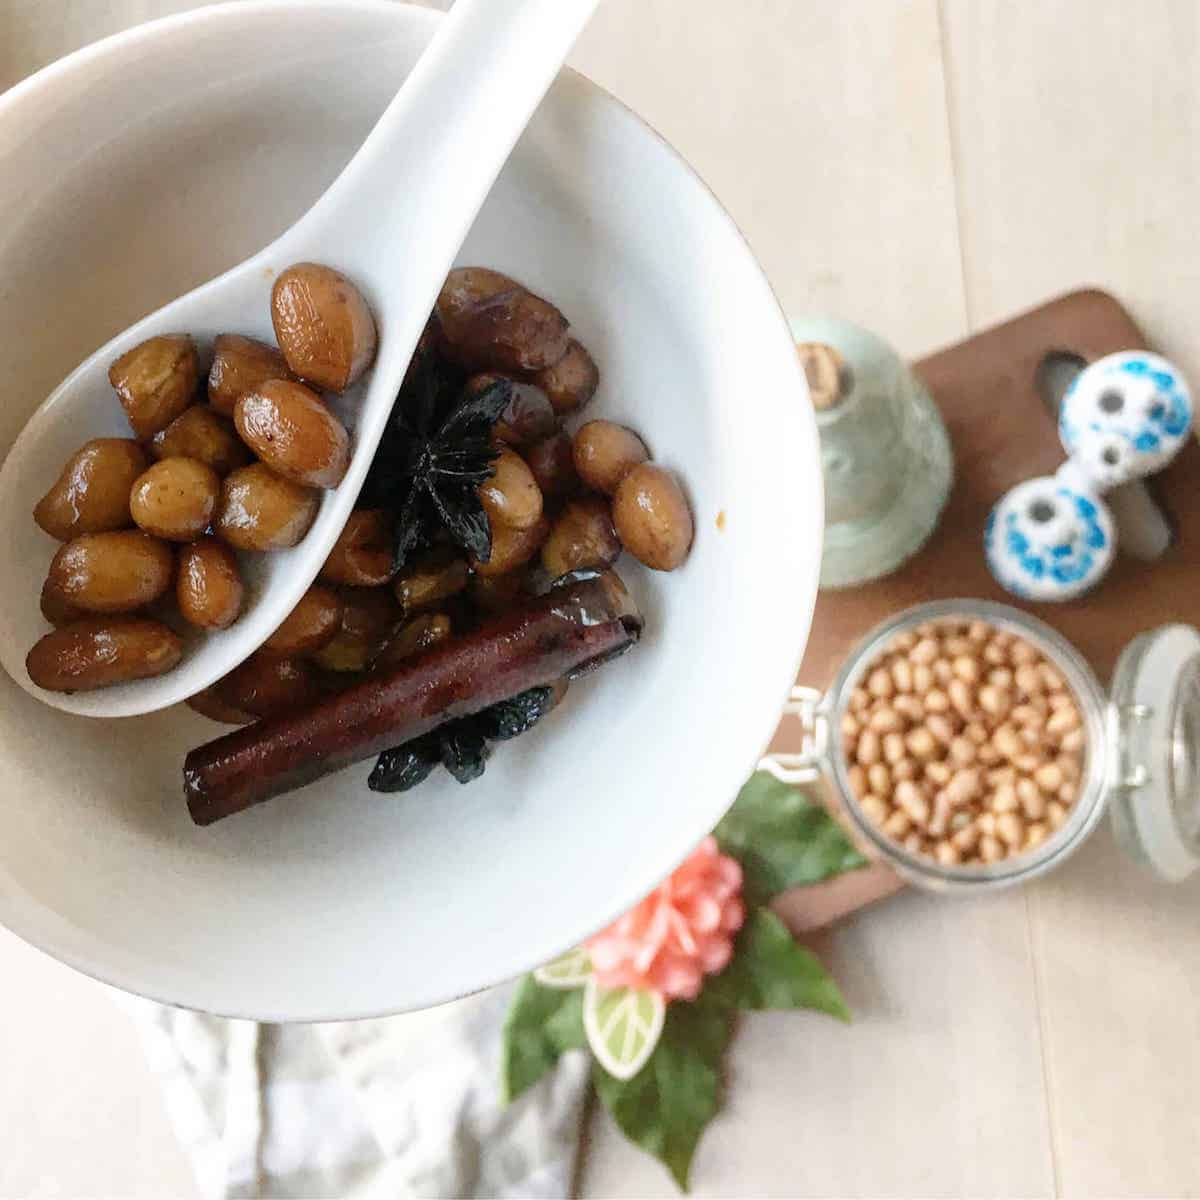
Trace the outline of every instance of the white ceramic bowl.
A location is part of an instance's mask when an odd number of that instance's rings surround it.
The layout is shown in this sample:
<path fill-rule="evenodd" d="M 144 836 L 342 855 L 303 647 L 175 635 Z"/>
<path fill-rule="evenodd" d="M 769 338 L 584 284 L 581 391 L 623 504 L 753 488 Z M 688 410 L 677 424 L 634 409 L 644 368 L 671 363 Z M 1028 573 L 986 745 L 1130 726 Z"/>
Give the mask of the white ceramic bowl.
<path fill-rule="evenodd" d="M 0 920 L 19 935 L 87 973 L 146 996 L 220 1013 L 274 1020 L 344 1019 L 430 1005 L 519 973 L 582 939 L 636 901 L 684 856 L 726 809 L 771 732 L 808 632 L 820 556 L 821 502 L 815 432 L 787 329 L 766 282 L 730 219 L 677 155 L 633 115 L 581 77 L 567 73 L 556 83 L 494 190 L 461 256 L 517 275 L 561 306 L 602 367 L 604 383 L 590 413 L 631 423 L 688 484 L 697 522 L 696 548 L 683 571 L 666 576 L 622 566 L 649 624 L 637 651 L 572 689 L 568 702 L 531 735 L 498 751 L 482 780 L 464 789 L 442 774 L 408 795 L 381 798 L 365 788 L 368 764 L 204 830 L 191 826 L 181 797 L 180 764 L 186 749 L 222 731 L 183 707 L 142 718 L 100 722 L 48 709 L 5 678 L 0 734 Z M 116 36 L 54 65 L 0 98 L 0 335 L 0 446 L 7 447 L 28 416 L 73 365 L 128 323 L 250 254 L 299 216 L 346 162 L 430 37 L 438 14 L 382 0 L 328 0 L 206 8 Z M 36 596 L 53 548 L 48 538 L 33 556 L 13 537 L 4 556 Z"/>

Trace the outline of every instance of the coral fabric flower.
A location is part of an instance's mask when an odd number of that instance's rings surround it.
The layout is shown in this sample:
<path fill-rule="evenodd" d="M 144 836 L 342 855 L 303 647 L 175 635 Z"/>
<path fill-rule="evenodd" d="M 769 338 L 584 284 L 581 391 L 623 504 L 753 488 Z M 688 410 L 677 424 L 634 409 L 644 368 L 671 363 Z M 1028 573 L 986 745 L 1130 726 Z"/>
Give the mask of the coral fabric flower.
<path fill-rule="evenodd" d="M 635 907 L 586 943 L 596 982 L 603 988 L 628 987 L 659 992 L 665 999 L 693 1000 L 699 995 L 705 975 L 720 973 L 731 959 L 733 936 L 743 924 L 745 912 L 741 897 L 742 871 L 738 861 L 720 853 L 715 839 L 710 835 L 672 875 Z"/>

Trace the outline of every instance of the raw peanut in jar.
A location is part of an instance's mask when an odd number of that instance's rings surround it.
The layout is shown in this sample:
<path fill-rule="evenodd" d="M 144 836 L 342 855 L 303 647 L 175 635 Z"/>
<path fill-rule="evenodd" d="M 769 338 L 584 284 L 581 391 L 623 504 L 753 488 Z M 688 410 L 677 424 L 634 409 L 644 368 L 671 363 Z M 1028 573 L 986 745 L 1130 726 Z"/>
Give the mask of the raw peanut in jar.
<path fill-rule="evenodd" d="M 146 441 L 173 422 L 193 401 L 197 389 L 199 370 L 197 350 L 191 338 L 185 335 L 159 335 L 139 344 L 114 361 L 108 372 L 109 380 L 117 394 L 135 435 L 139 440 Z"/>
<path fill-rule="evenodd" d="M 850 764 L 848 778 L 862 816 L 898 844 L 947 868 L 994 864 L 1039 847 L 1063 826 L 1078 794 L 1086 747 L 1079 705 L 1060 672 L 1032 643 L 986 624 L 951 620 L 925 623 L 890 639 L 886 653 L 863 669 L 860 686 L 852 690 L 842 731 L 843 751 Z"/>
<path fill-rule="evenodd" d="M 58 479 L 34 509 L 34 521 L 49 535 L 64 542 L 85 533 L 107 532 L 129 527 L 132 523 L 129 499 L 132 483 L 146 469 L 147 461 L 142 447 L 132 439 L 102 438 L 89 441 L 68 460 Z"/>

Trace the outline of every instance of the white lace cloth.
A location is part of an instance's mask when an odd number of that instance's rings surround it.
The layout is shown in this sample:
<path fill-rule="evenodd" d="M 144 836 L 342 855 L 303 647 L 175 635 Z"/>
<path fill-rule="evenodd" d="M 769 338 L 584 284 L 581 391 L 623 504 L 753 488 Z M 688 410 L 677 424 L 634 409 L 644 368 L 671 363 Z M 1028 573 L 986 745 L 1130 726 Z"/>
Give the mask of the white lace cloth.
<path fill-rule="evenodd" d="M 587 1062 L 579 1051 L 564 1058 L 557 1069 L 506 1110 L 500 1107 L 498 1085 L 501 1028 L 512 989 L 508 985 L 424 1013 L 366 1021 L 317 1025 L 270 1025 L 208 1017 L 125 996 L 119 999 L 138 1023 L 151 1067 L 160 1078 L 172 1122 L 194 1164 L 202 1192 L 215 1200 L 261 1197 L 531 1197 L 561 1197 L 570 1192 L 587 1079 Z"/>

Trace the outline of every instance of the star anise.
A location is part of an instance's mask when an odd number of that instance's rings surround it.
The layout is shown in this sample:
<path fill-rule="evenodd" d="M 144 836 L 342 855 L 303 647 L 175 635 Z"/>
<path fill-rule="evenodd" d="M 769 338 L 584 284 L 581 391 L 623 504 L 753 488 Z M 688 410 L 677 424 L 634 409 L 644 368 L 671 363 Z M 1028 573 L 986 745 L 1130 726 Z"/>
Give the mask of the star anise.
<path fill-rule="evenodd" d="M 492 426 L 512 401 L 512 384 L 507 379 L 493 379 L 478 391 L 465 388 L 461 376 L 430 352 L 423 354 L 402 387 L 364 489 L 368 504 L 394 511 L 395 566 L 400 569 L 414 549 L 431 546 L 442 530 L 474 559 L 487 563 L 491 553 L 490 526 L 476 488 L 492 475 L 498 453 L 491 435 Z"/>

